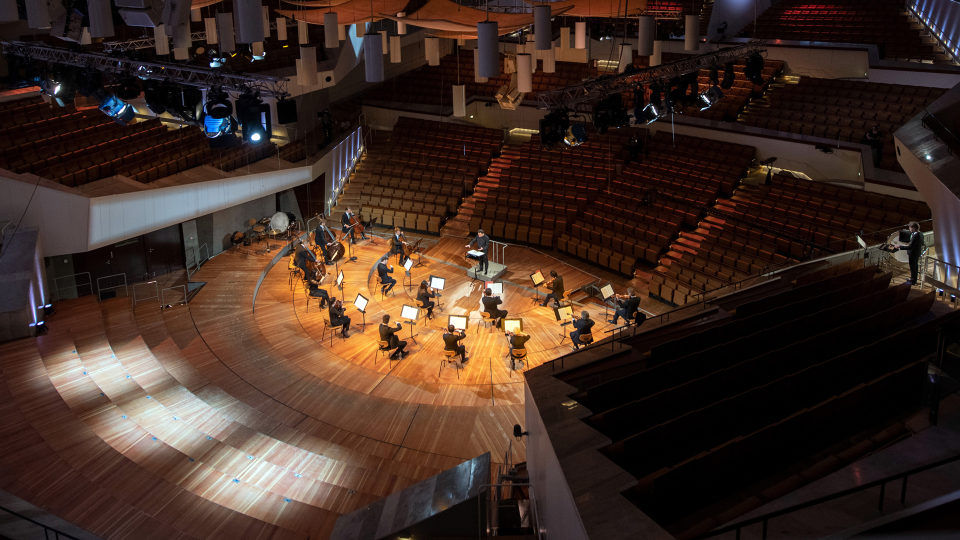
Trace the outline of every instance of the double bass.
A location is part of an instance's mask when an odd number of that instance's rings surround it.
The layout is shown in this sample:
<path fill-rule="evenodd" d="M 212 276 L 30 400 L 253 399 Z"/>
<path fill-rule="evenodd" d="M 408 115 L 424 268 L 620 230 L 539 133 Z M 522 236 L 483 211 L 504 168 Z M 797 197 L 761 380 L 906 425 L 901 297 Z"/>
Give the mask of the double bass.
<path fill-rule="evenodd" d="M 340 260 L 346 252 L 346 248 L 342 242 L 344 235 L 341 231 L 340 238 L 334 238 L 334 240 L 325 244 L 328 252 L 328 260 L 331 262 L 336 262 Z M 314 253 L 320 261 L 323 258 L 322 251 L 319 247 L 317 240 L 313 234 L 314 240 L 313 239 L 314 248 Z M 314 217 L 316 218 L 321 217 L 319 213 Z M 326 239 L 319 239 L 322 243 Z M 334 235 L 333 231 L 330 232 Z"/>
<path fill-rule="evenodd" d="M 327 274 L 326 268 L 323 262 L 322 252 L 320 252 L 319 246 L 315 245 L 308 247 L 301 239 L 300 244 L 302 248 L 309 251 L 315 255 L 316 260 L 312 260 L 308 258 L 305 259 L 306 272 L 303 278 L 308 282 L 312 280 L 321 285 Z"/>

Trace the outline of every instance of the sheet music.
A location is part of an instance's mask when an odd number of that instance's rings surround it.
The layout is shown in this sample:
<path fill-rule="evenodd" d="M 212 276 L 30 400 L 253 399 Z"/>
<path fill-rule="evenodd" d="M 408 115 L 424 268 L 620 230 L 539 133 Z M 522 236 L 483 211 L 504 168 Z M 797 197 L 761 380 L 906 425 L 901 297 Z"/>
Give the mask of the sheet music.
<path fill-rule="evenodd" d="M 476 250 L 470 250 L 466 253 L 470 256 L 475 258 L 479 258 L 483 256 L 484 252 Z"/>

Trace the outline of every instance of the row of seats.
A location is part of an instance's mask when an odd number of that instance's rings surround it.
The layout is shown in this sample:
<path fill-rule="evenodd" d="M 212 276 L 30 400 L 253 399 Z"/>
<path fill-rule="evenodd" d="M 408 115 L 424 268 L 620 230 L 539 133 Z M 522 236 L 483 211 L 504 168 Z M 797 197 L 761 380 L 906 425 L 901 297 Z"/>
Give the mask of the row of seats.
<path fill-rule="evenodd" d="M 798 83 L 778 85 L 767 92 L 768 106 L 751 107 L 740 116 L 739 121 L 745 124 L 774 130 L 860 143 L 869 129 L 876 125 L 880 129 L 882 148 L 881 168 L 900 170 L 896 159 L 893 132 L 943 93 L 943 89 L 858 81 L 845 81 L 801 76 Z"/>
<path fill-rule="evenodd" d="M 583 420 L 613 441 L 600 451 L 636 478 L 638 483 L 624 493 L 632 502 L 675 536 L 694 537 L 776 497 L 797 484 L 787 477 L 809 468 L 821 476 L 852 461 L 903 431 L 899 421 L 919 407 L 924 356 L 934 350 L 938 327 L 958 315 L 954 312 L 939 318 L 929 316 L 934 295 L 912 292 L 908 284 L 890 287 L 891 274 L 855 261 L 814 270 L 797 268 L 786 271 L 781 280 L 756 289 L 733 292 L 725 315 L 696 316 L 688 321 L 660 327 L 630 340 L 632 351 L 565 372 L 559 377 L 578 389 L 570 396 L 592 412 Z M 826 469 L 817 462 L 825 450 L 834 453 Z M 757 495 L 745 502 L 743 489 Z"/>
<path fill-rule="evenodd" d="M 363 160 L 354 173 L 350 185 L 350 195 L 358 197 L 358 203 L 382 224 L 438 233 L 446 218 L 455 214 L 463 198 L 471 193 L 478 176 L 486 170 L 492 158 L 500 152 L 502 133 L 496 130 L 471 125 L 431 121 L 401 116 L 390 133 L 374 132 Z"/>
<path fill-rule="evenodd" d="M 805 0 L 784 0 L 774 4 L 762 13 L 756 22 L 748 24 L 740 35 L 753 38 L 876 44 L 880 46 L 881 56 L 886 58 L 916 61 L 936 59 L 936 55 L 932 46 L 923 43 L 919 29 L 915 28 L 912 20 L 904 10 L 904 3 L 897 0 L 835 0 L 828 3 L 812 4 Z"/>

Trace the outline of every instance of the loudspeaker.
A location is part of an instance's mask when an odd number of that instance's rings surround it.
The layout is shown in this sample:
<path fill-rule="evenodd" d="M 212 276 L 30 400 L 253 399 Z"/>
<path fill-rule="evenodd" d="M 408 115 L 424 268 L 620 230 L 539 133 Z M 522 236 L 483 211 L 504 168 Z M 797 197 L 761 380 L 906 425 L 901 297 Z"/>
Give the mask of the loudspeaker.
<path fill-rule="evenodd" d="M 284 99 L 276 103 L 277 113 L 277 119 L 280 124 L 286 124 L 295 123 L 297 120 L 297 112 L 296 101 L 292 99 Z"/>

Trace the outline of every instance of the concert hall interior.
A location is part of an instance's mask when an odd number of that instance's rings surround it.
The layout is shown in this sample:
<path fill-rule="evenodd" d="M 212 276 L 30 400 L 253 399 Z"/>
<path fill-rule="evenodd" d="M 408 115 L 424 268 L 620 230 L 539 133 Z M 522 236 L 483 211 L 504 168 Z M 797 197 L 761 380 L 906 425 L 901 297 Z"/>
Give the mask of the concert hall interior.
<path fill-rule="evenodd" d="M 921 537 L 960 535 L 960 5 L 956 0 L 586 0 L 497 2 L 484 0 L 0 0 L 0 538 L 125 538 L 542 539 Z"/>

